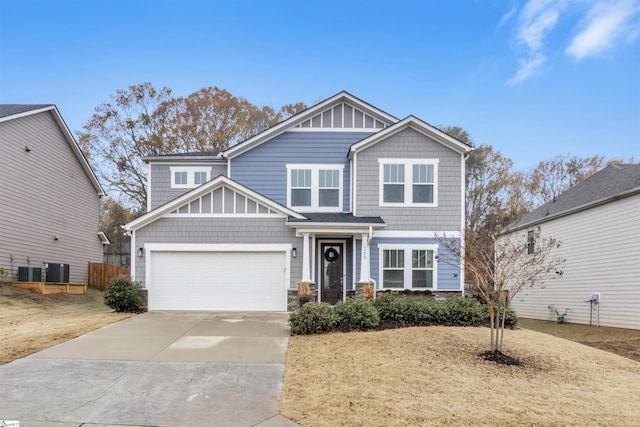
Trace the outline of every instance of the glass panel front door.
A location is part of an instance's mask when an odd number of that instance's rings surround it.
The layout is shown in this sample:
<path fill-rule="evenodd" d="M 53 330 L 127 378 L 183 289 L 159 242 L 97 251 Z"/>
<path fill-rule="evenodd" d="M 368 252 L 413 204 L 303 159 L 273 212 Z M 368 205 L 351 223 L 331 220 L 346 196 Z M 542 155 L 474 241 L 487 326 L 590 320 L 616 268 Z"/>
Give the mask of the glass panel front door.
<path fill-rule="evenodd" d="M 344 243 L 321 243 L 320 248 L 322 272 L 321 273 L 321 301 L 327 302 L 331 304 L 334 304 L 342 300 L 343 284 L 344 271 L 343 270 L 343 259 Z"/>

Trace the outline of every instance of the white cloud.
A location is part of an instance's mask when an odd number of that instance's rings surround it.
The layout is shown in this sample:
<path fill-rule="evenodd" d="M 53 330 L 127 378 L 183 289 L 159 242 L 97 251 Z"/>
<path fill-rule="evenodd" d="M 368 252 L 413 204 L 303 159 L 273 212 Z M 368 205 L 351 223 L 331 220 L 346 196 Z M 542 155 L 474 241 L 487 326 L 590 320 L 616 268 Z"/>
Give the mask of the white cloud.
<path fill-rule="evenodd" d="M 547 59 L 544 53 L 545 42 L 551 32 L 555 30 L 564 13 L 571 15 L 584 16 L 573 32 L 579 31 L 570 41 L 564 53 L 578 60 L 591 56 L 603 55 L 621 43 L 631 43 L 640 37 L 640 0 L 527 0 L 518 13 L 515 6 L 500 18 L 499 26 L 503 25 L 517 15 L 515 23 L 515 45 L 524 48 L 515 74 L 506 82 L 511 85 L 517 85 L 530 78 L 541 75 L 545 71 Z"/>
<path fill-rule="evenodd" d="M 509 11 L 502 16 L 498 25 L 498 28 L 503 26 L 504 25 L 514 17 L 518 11 L 518 7 L 517 6 L 513 6 Z"/>
<path fill-rule="evenodd" d="M 596 56 L 606 52 L 622 41 L 633 42 L 638 36 L 638 22 L 631 22 L 640 10 L 640 6 L 637 0 L 616 0 L 618 1 L 598 2 L 592 7 L 581 23 L 582 29 L 571 41 L 565 53 L 579 60 L 589 56 Z"/>
<path fill-rule="evenodd" d="M 540 50 L 542 47 L 543 41 L 546 35 L 555 28 L 560 14 L 566 3 L 565 1 L 543 0 L 530 0 L 525 6 L 520 14 L 518 21 L 519 28 L 517 38 L 518 43 L 524 44 L 533 52 Z"/>
<path fill-rule="evenodd" d="M 527 51 L 526 55 L 518 60 L 518 68 L 514 76 L 506 82 L 510 85 L 517 85 L 530 78 L 541 75 L 544 70 L 544 65 L 547 59 L 542 50 L 546 36 L 556 27 L 562 11 L 567 5 L 568 0 L 529 0 L 522 9 L 518 15 L 516 33 L 516 41 L 517 45 L 524 45 Z M 506 16 L 511 13 L 511 11 L 501 19 L 501 24 Z"/>
<path fill-rule="evenodd" d="M 512 85 L 517 85 L 530 78 L 541 75 L 544 70 L 544 65 L 548 59 L 541 52 L 538 52 L 527 58 L 519 60 L 519 66 L 516 74 L 507 81 L 507 84 Z"/>

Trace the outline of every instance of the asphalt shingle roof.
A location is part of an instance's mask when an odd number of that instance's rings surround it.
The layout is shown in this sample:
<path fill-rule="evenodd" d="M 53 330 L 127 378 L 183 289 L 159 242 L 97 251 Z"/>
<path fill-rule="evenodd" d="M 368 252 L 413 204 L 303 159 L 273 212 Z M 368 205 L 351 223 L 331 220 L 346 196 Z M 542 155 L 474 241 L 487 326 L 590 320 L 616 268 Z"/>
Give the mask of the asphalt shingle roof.
<path fill-rule="evenodd" d="M 562 193 L 553 200 L 548 202 L 527 214 L 519 220 L 507 227 L 507 231 L 513 230 L 551 219 L 571 212 L 614 200 L 634 190 L 640 191 L 640 164 L 615 164 L 607 167 Z"/>
<path fill-rule="evenodd" d="M 371 217 L 357 217 L 350 213 L 304 213 L 302 214 L 309 219 L 298 219 L 290 217 L 287 222 L 294 223 L 302 223 L 306 222 L 319 223 L 342 223 L 365 224 L 385 224 L 384 220 L 379 216 Z"/>
<path fill-rule="evenodd" d="M 54 104 L 0 104 L 0 118 L 2 118 L 30 111 L 52 106 Z"/>

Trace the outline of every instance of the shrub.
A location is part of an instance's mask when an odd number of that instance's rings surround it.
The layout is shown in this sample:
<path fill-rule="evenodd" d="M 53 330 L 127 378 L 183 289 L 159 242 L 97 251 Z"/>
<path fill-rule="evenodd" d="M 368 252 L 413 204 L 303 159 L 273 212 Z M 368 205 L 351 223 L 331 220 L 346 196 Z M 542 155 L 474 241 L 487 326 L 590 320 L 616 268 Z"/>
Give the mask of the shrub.
<path fill-rule="evenodd" d="M 460 297 L 462 298 L 457 298 L 449 299 L 442 303 L 443 312 L 440 313 L 443 323 L 458 326 L 477 326 L 483 323 L 485 319 L 486 308 L 485 308 L 476 300 L 472 298 Z"/>
<path fill-rule="evenodd" d="M 408 326 L 424 326 L 432 323 L 433 319 L 433 302 L 417 300 L 397 296 L 390 294 L 380 294 L 374 304 L 380 315 L 381 321 L 386 321 L 399 322 Z"/>
<path fill-rule="evenodd" d="M 290 313 L 289 318 L 289 322 L 292 334 L 297 335 L 316 334 L 332 332 L 332 313 L 333 309 L 331 305 L 327 303 L 308 302 L 302 306 L 299 310 Z"/>
<path fill-rule="evenodd" d="M 141 309 L 144 297 L 144 293 L 142 287 L 137 283 L 125 277 L 118 277 L 112 280 L 104 295 L 104 304 L 118 312 L 131 312 L 140 311 Z"/>
<path fill-rule="evenodd" d="M 518 320 L 517 316 L 514 310 L 508 308 L 505 312 L 505 328 L 513 329 L 517 326 Z M 489 322 L 489 313 L 487 308 L 484 306 L 484 314 L 486 322 Z M 497 309 L 494 309 L 494 313 L 498 314 L 497 313 Z"/>
<path fill-rule="evenodd" d="M 471 298 L 454 298 L 441 302 L 418 300 L 410 299 L 388 294 L 378 295 L 375 305 L 379 312 L 381 321 L 399 322 L 405 326 L 424 326 L 432 324 L 464 326 L 478 326 L 485 322 L 488 317 L 487 308 Z M 506 321 L 509 322 L 509 316 Z"/>
<path fill-rule="evenodd" d="M 372 303 L 364 299 L 356 299 L 350 298 L 345 301 L 340 301 L 334 306 L 332 316 L 332 325 L 333 329 L 343 331 L 372 329 L 377 327 L 380 321 L 380 317 L 377 310 Z"/>

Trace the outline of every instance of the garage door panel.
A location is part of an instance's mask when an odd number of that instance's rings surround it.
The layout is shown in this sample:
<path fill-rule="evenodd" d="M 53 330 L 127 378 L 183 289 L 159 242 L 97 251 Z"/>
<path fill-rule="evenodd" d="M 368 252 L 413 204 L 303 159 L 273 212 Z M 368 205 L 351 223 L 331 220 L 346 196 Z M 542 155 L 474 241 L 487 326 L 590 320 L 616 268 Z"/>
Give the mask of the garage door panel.
<path fill-rule="evenodd" d="M 149 310 L 237 310 L 282 311 L 286 310 L 286 273 L 285 252 L 151 252 L 151 274 L 149 286 Z"/>

